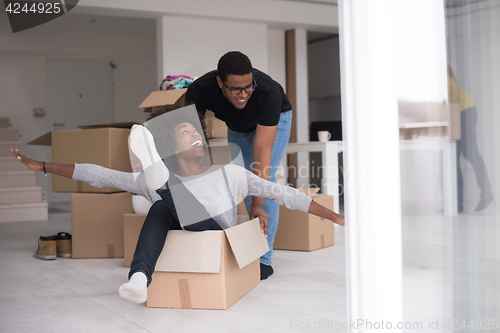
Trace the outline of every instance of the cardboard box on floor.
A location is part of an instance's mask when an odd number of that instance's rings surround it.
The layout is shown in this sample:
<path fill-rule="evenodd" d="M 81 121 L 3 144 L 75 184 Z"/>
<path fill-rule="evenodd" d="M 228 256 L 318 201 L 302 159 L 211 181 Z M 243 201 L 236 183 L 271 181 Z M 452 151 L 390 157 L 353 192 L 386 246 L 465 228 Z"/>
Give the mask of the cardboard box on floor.
<path fill-rule="evenodd" d="M 267 240 L 261 232 L 258 218 L 221 231 L 212 231 L 194 232 L 173 230 L 168 233 L 164 248 L 157 262 L 152 282 L 148 288 L 147 307 L 210 309 L 227 309 L 260 282 L 260 266 L 259 257 L 268 251 Z"/>
<path fill-rule="evenodd" d="M 330 220 L 295 210 L 291 210 L 281 205 L 280 209 L 278 229 L 274 241 L 274 249 L 289 250 L 295 250 L 310 251 L 334 245 L 334 223 Z M 333 211 L 333 197 L 328 195 L 319 194 L 315 193 L 320 189 L 299 189 L 320 204 Z"/>
<path fill-rule="evenodd" d="M 130 213 L 123 215 L 124 247 L 124 266 L 129 267 L 131 264 L 139 236 L 141 229 L 147 214 L 140 214 Z"/>
<path fill-rule="evenodd" d="M 131 193 L 126 192 L 120 193 L 104 194 L 86 193 L 71 193 L 72 252 L 72 258 L 123 258 L 124 254 L 124 242 L 123 219 L 124 214 L 133 212 Z"/>
<path fill-rule="evenodd" d="M 128 146 L 128 137 L 132 126 L 136 122 L 120 122 L 122 123 L 105 124 L 86 126 L 79 126 L 80 129 L 74 130 L 66 130 L 54 131 L 47 133 L 28 143 L 30 145 L 41 145 L 52 146 L 52 162 L 65 164 L 84 163 L 91 163 L 119 171 L 130 172 L 131 168 Z M 52 191 L 57 192 L 104 193 L 121 192 L 121 190 L 108 187 L 98 188 L 94 187 L 87 183 L 55 175 L 52 175 Z"/>

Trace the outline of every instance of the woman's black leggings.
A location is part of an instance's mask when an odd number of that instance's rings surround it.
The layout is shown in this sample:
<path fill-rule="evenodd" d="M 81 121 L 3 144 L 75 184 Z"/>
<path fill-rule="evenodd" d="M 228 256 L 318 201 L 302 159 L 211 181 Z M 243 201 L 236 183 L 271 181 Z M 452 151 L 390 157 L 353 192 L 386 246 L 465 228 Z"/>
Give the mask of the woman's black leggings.
<path fill-rule="evenodd" d="M 162 250 L 169 230 L 182 230 L 170 189 L 167 183 L 166 189 L 156 191 L 163 199 L 155 202 L 151 207 L 147 215 L 141 230 L 129 274 L 129 279 L 135 272 L 142 272 L 147 276 L 148 286 L 150 285 L 157 260 Z M 176 200 L 187 204 L 194 215 L 209 216 L 204 206 L 196 200 L 192 194 L 182 185 L 175 184 L 176 197 L 177 199 L 178 191 L 182 192 L 183 200 Z M 216 230 L 222 230 L 219 224 L 211 218 L 207 218 L 198 222 L 185 227 L 186 230 L 193 231 Z"/>

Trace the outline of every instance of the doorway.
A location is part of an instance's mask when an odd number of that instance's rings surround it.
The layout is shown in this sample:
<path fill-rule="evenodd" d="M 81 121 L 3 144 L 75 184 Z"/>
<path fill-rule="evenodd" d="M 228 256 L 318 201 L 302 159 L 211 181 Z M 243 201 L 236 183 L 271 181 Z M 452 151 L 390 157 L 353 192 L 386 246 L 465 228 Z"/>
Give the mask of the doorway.
<path fill-rule="evenodd" d="M 113 84 L 112 69 L 108 61 L 93 61 L 49 59 L 47 63 L 47 103 L 48 107 L 47 118 L 47 131 L 60 130 L 71 130 L 83 125 L 110 123 L 114 121 L 113 108 Z M 47 197 L 50 203 L 63 202 L 70 202 L 70 193 L 52 193 L 51 179 L 49 179 Z"/>

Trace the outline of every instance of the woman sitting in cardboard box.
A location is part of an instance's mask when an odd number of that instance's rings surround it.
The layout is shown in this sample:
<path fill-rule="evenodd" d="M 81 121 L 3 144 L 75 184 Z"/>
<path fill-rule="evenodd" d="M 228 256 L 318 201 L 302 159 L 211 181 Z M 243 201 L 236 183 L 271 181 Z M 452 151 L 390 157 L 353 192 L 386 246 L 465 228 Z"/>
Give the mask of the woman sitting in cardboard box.
<path fill-rule="evenodd" d="M 48 163 L 31 160 L 15 149 L 10 151 L 22 163 L 32 170 L 48 172 L 88 183 L 96 187 L 111 187 L 142 195 L 153 203 L 143 224 L 129 274 L 129 282 L 122 285 L 118 290 L 121 296 L 137 303 L 144 303 L 147 298 L 147 290 L 158 258 L 163 248 L 168 231 L 183 229 L 191 231 L 218 230 L 229 228 L 237 224 L 236 209 L 238 202 L 248 195 L 268 198 L 291 209 L 296 209 L 326 218 L 340 225 L 344 225 L 344 217 L 316 203 L 312 199 L 296 189 L 267 181 L 248 171 L 242 166 L 243 160 L 237 157 L 229 164 L 219 164 L 210 154 L 206 154 L 207 145 L 204 133 L 204 122 L 193 104 L 176 110 L 166 110 L 153 115 L 143 126 L 133 125 L 129 138 L 129 149 L 133 173 L 120 172 L 91 164 L 66 164 Z M 260 218 L 261 231 L 267 235 L 267 218 Z M 238 149 L 230 145 L 228 149 Z"/>

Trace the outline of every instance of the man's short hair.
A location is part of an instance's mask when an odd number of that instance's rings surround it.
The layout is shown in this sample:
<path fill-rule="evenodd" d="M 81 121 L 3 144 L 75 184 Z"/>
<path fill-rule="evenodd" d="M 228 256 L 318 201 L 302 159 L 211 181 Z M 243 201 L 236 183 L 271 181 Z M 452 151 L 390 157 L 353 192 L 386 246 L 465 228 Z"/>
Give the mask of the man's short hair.
<path fill-rule="evenodd" d="M 252 65 L 250 59 L 244 54 L 238 51 L 230 51 L 223 55 L 219 60 L 217 68 L 217 74 L 224 83 L 227 79 L 228 75 L 243 75 L 248 74 L 252 72 Z"/>

